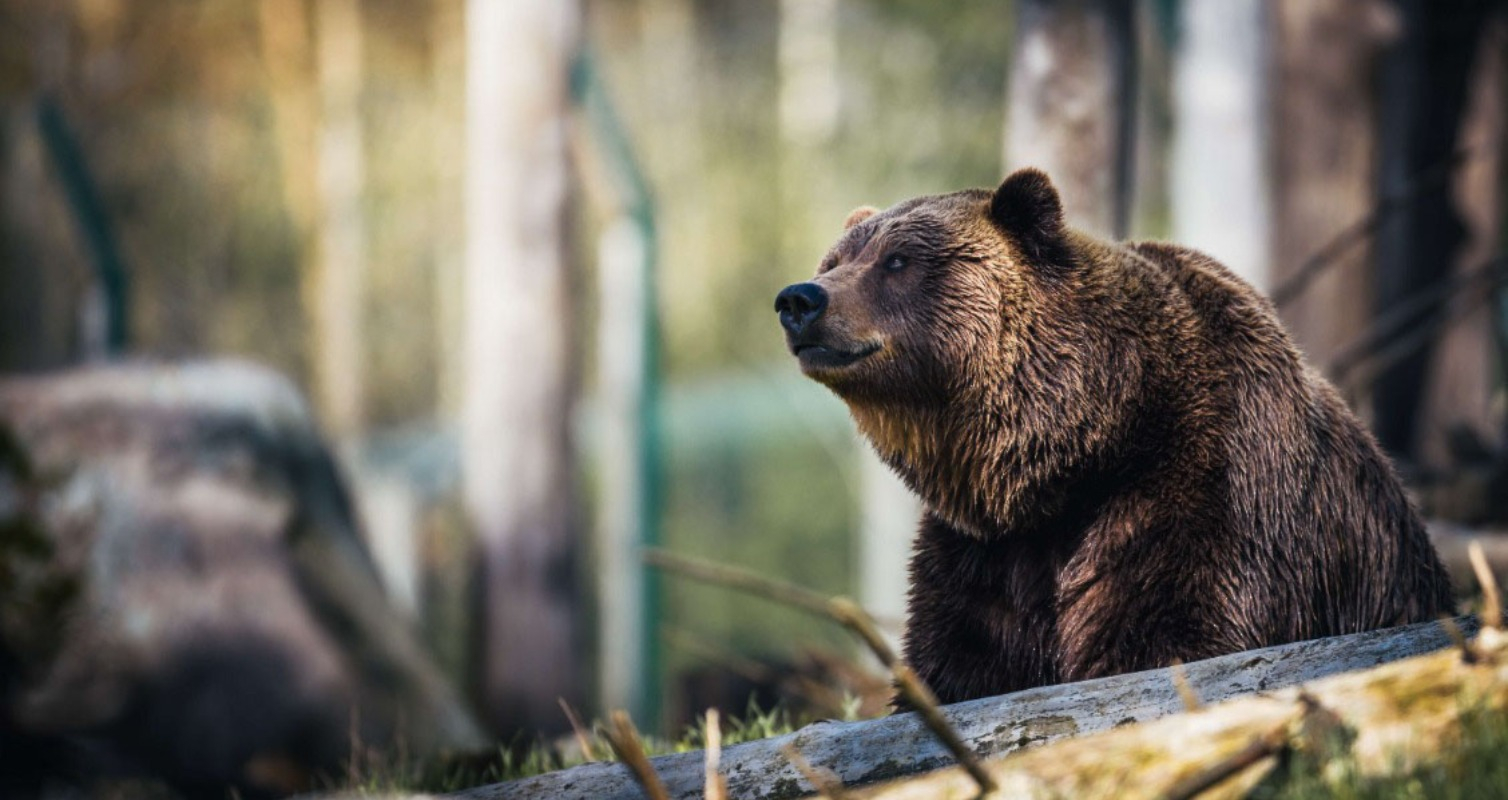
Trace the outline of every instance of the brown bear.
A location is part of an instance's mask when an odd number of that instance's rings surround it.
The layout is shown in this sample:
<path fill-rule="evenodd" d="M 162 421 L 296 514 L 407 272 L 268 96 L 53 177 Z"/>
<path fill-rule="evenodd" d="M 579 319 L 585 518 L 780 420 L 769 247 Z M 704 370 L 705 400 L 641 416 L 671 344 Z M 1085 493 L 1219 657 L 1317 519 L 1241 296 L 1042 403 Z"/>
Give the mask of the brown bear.
<path fill-rule="evenodd" d="M 855 210 L 812 281 L 785 288 L 775 302 L 789 347 L 806 373 L 845 400 L 860 431 L 925 503 L 912 558 L 905 658 L 945 702 L 1156 667 L 1270 645 L 1434 619 L 1452 609 L 1447 575 L 1387 458 L 1329 384 L 1302 360 L 1264 297 L 1210 257 L 1173 244 L 1107 242 L 1065 227 L 1057 190 L 1039 170 L 1021 170 L 997 187 L 908 200 L 883 211 Z"/>

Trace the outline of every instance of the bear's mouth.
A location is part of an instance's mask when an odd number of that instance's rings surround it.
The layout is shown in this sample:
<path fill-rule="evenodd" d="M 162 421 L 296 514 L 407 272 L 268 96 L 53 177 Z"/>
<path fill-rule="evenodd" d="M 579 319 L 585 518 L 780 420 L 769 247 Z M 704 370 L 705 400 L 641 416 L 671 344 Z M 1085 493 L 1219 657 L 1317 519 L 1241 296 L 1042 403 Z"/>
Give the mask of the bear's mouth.
<path fill-rule="evenodd" d="M 793 352 L 804 369 L 817 368 L 840 368 L 849 366 L 879 351 L 882 347 L 876 342 L 871 342 L 850 350 L 840 349 L 834 346 L 814 344 L 798 344 L 793 346 Z"/>

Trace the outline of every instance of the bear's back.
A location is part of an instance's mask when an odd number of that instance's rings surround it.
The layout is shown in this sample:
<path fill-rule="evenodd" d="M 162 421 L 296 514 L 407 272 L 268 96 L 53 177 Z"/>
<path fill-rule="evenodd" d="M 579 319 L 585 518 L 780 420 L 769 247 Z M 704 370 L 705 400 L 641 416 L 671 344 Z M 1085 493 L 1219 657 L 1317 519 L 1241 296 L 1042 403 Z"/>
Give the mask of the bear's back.
<path fill-rule="evenodd" d="M 1331 384 L 1301 356 L 1283 328 L 1270 301 L 1220 263 L 1195 250 L 1159 243 L 1132 245 L 1135 251 L 1167 271 L 1199 320 L 1201 344 L 1216 375 L 1219 441 L 1224 470 L 1226 523 L 1244 557 L 1255 559 L 1248 588 L 1264 611 L 1250 622 L 1264 633 L 1264 645 L 1436 618 L 1451 607 L 1448 579 L 1387 457 Z"/>

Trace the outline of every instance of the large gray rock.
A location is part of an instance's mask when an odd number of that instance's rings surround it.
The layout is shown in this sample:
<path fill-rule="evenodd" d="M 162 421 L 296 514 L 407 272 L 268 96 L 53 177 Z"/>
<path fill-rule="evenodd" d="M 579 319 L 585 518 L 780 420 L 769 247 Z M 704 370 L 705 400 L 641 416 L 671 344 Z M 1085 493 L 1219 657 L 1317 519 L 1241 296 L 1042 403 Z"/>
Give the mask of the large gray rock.
<path fill-rule="evenodd" d="M 246 793 L 276 794 L 304 787 L 312 775 L 340 770 L 355 740 L 362 748 L 402 748 L 412 755 L 483 746 L 480 732 L 400 617 L 389 608 L 357 529 L 348 493 L 297 392 L 278 375 L 245 363 L 215 362 L 186 365 L 98 367 L 54 375 L 0 380 L 0 743 L 9 766 L 25 764 L 34 774 L 145 770 L 189 792 L 219 793 L 229 784 Z M 14 789 L 25 789 L 17 769 L 6 769 Z"/>

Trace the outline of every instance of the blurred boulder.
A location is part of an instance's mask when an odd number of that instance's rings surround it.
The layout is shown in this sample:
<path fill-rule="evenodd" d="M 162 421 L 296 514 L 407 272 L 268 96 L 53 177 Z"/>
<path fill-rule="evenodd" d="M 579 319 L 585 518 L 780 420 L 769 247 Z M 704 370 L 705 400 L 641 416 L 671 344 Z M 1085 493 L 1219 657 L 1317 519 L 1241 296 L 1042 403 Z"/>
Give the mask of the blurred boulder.
<path fill-rule="evenodd" d="M 9 763 L 0 773 L 0 795 L 9 797 L 59 777 L 85 780 L 110 773 L 158 776 L 186 794 L 276 795 L 304 788 L 320 774 L 338 774 L 348 759 L 388 748 L 411 756 L 481 747 L 485 740 L 401 616 L 391 610 L 359 534 L 347 490 L 297 391 L 279 375 L 243 362 L 210 362 L 178 366 L 120 365 L 0 381 L 0 748 Z"/>

